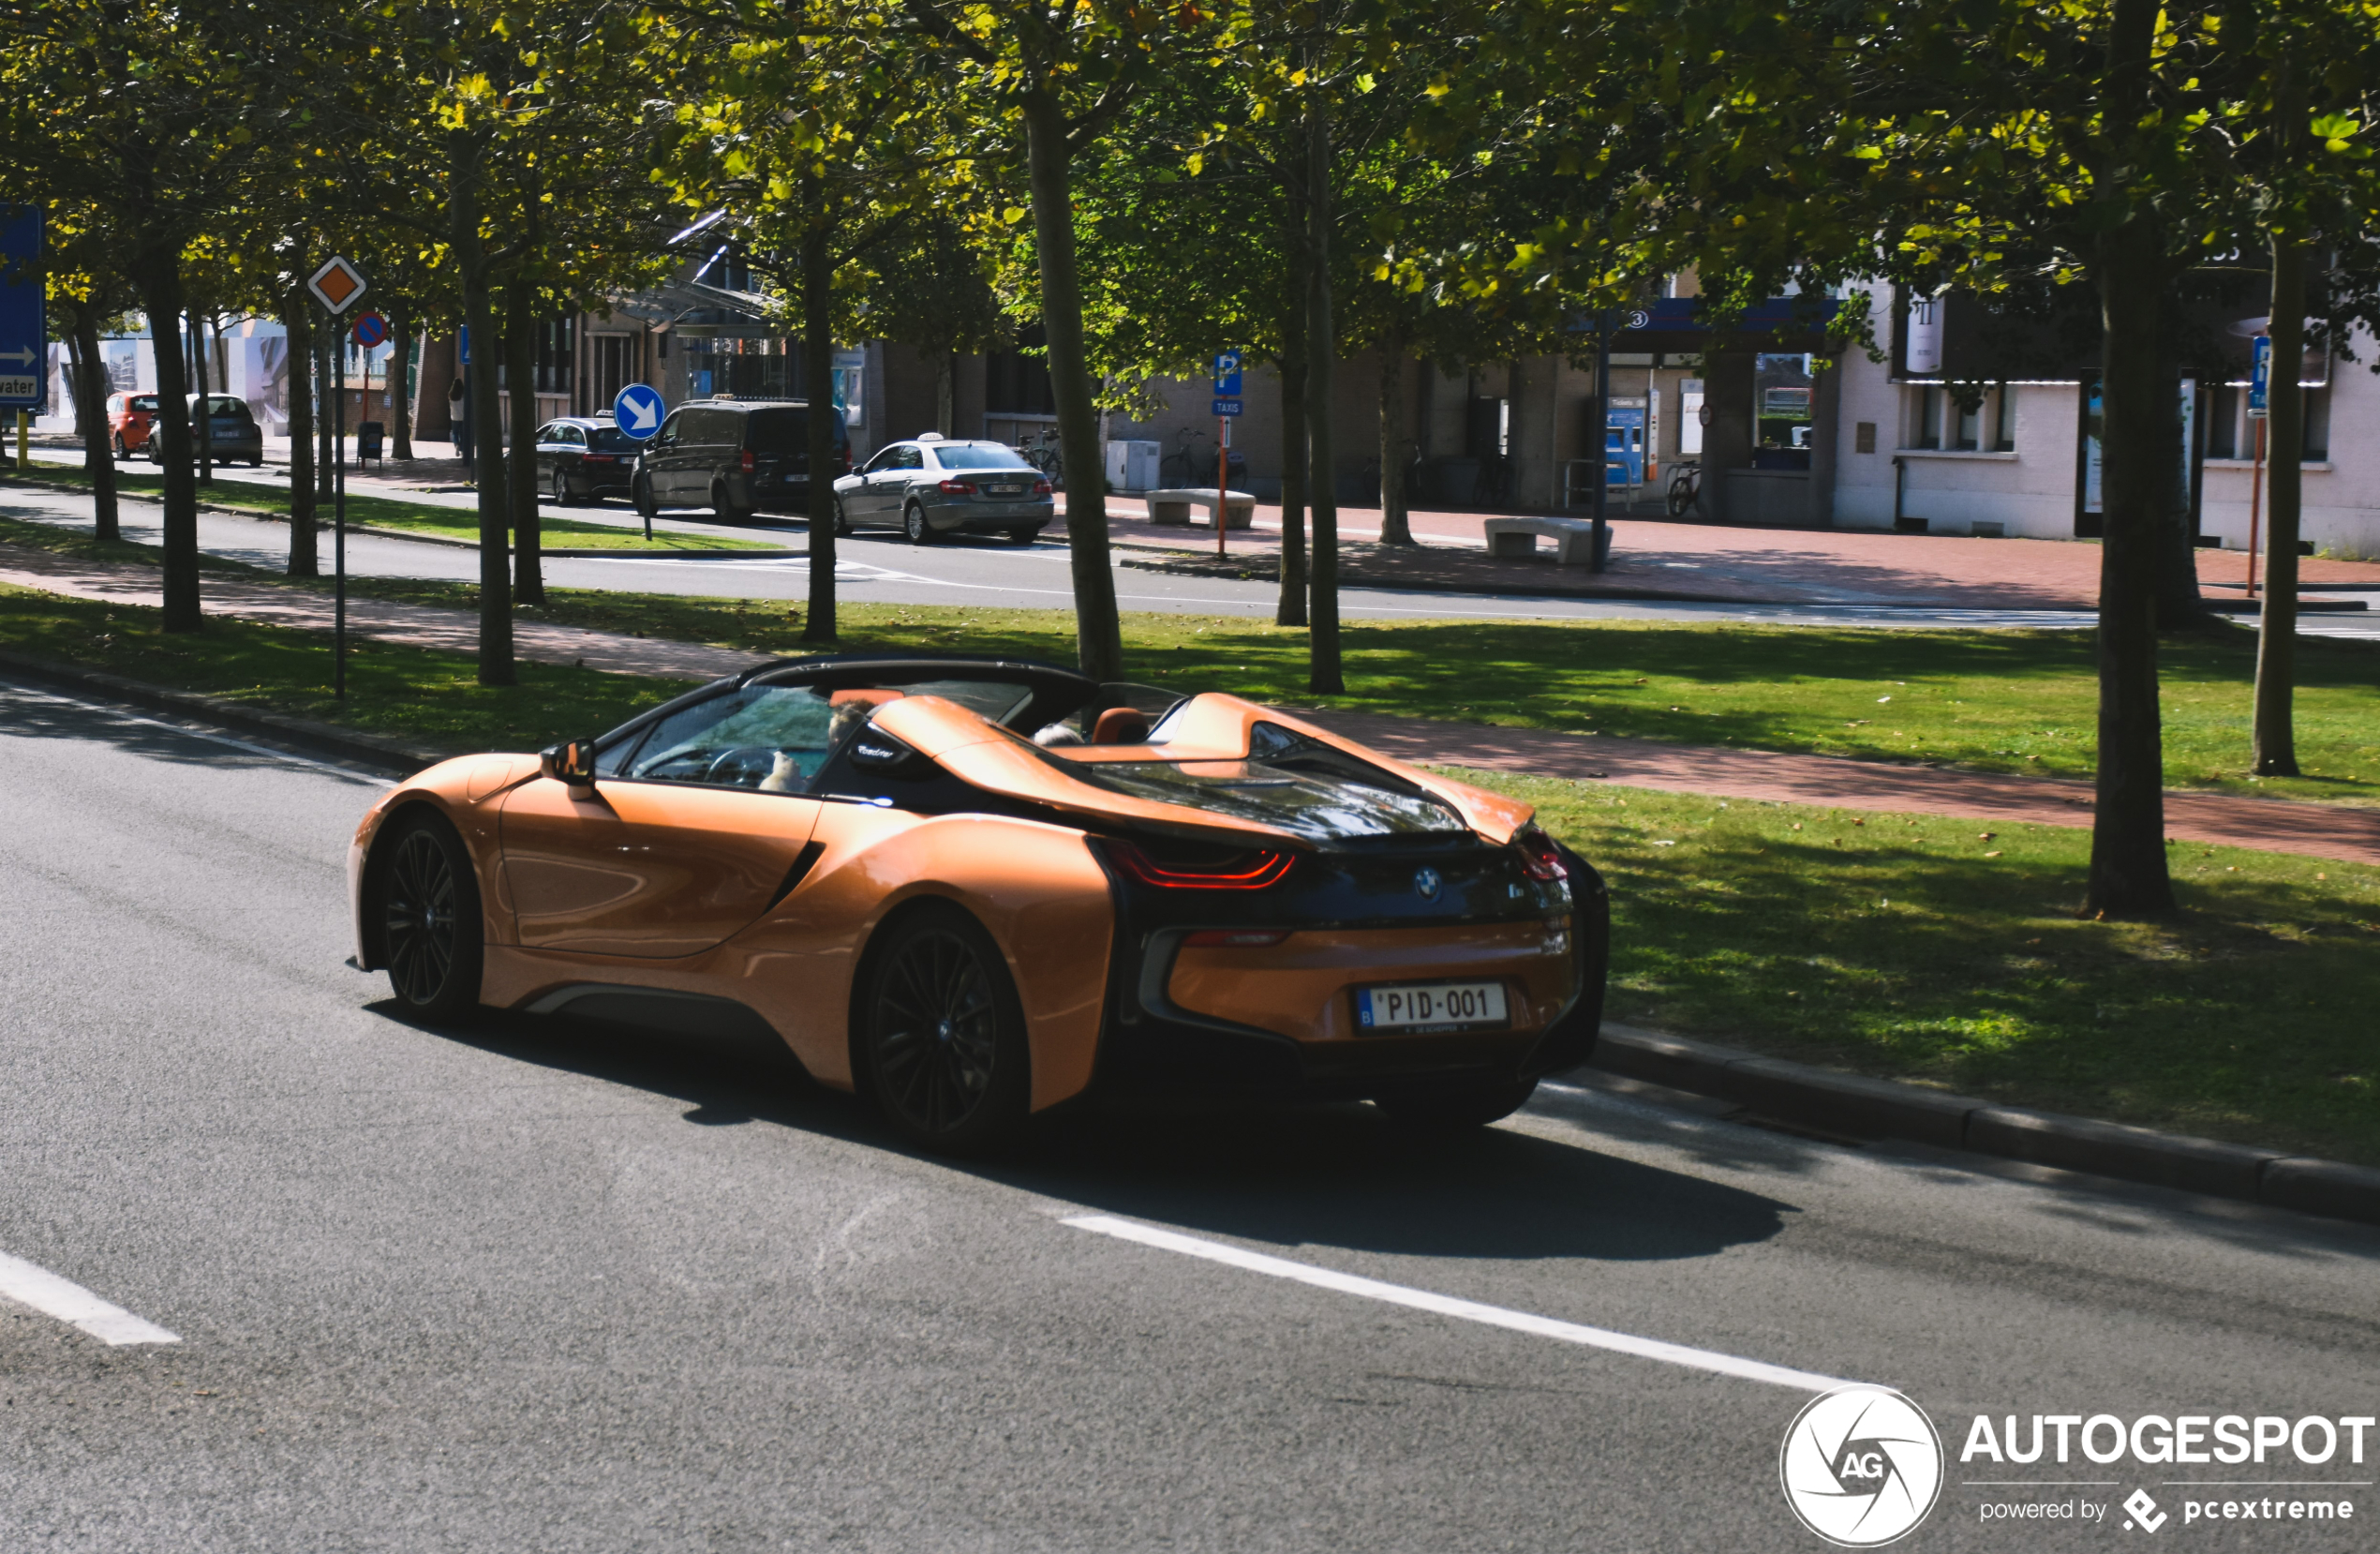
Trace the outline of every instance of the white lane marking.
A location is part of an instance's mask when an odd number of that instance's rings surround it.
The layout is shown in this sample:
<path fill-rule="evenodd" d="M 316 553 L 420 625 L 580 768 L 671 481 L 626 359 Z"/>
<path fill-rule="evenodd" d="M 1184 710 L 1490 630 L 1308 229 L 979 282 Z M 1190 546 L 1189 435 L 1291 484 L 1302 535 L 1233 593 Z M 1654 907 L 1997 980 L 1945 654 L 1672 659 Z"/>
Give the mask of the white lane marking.
<path fill-rule="evenodd" d="M 23 1260 L 0 1251 L 0 1295 L 67 1322 L 111 1345 L 179 1343 L 180 1337 L 106 1301 L 82 1287 Z"/>
<path fill-rule="evenodd" d="M 1481 1323 L 1747 1380 L 1822 1393 L 1852 1383 L 1845 1380 L 1482 1304 L 1256 1253 L 1218 1242 L 1170 1232 L 1109 1216 L 1093 1215 L 1065 1218 L 1063 1223 L 1079 1229 L 1342 1293 Z"/>
<path fill-rule="evenodd" d="M 380 775 L 309 758 L 201 729 L 130 713 L 112 704 L 93 702 L 7 680 L 0 685 L 7 693 L 104 713 L 123 722 L 162 729 L 286 763 L 387 786 L 394 785 L 390 780 Z"/>

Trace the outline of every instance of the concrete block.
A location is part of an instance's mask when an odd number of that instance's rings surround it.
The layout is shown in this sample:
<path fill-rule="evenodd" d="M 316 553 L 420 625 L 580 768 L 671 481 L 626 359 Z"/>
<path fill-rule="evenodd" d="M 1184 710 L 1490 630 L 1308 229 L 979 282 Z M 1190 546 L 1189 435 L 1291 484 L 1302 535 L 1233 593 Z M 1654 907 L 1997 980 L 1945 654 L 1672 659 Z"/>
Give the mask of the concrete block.
<path fill-rule="evenodd" d="M 1829 1071 L 1796 1063 L 1751 1057 L 1733 1064 L 1730 1083 L 1741 1103 L 1768 1115 L 1847 1134 L 1904 1139 L 1946 1148 L 1963 1148 L 1969 1113 L 1988 1108 L 1989 1102 L 1900 1083 Z"/>
<path fill-rule="evenodd" d="M 2275 1158 L 2265 1164 L 2257 1194 L 2264 1203 L 2315 1215 L 2380 1225 L 2380 1170 L 2302 1157 Z"/>

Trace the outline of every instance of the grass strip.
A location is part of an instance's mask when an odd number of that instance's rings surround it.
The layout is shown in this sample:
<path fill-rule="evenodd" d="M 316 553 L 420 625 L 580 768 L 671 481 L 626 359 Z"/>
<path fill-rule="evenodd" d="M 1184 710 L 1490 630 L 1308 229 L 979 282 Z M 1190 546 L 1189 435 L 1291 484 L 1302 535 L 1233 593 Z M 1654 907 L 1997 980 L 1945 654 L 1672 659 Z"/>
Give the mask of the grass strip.
<path fill-rule="evenodd" d="M 2091 631 L 1843 629 L 1601 620 L 1576 622 L 1414 621 L 1346 623 L 1343 636 L 1347 694 L 1324 697 L 1307 692 L 1307 633 L 1246 618 L 1141 613 L 1123 616 L 1127 677 L 1186 689 L 1224 688 L 1266 702 L 1328 706 L 1408 716 L 2089 780 L 2094 772 L 2098 689 Z M 2317 800 L 2380 804 L 2380 642 L 2300 637 L 2296 721 L 2301 779 L 2249 778 L 2255 635 L 2225 625 L 2160 645 L 2167 784 L 2176 787 Z M 802 610 L 796 602 L 548 589 L 548 605 L 523 615 L 567 624 L 790 655 L 819 650 L 801 641 Z M 840 604 L 840 650 L 930 650 L 1011 654 L 1073 664 L 1075 623 L 1068 610 Z M 474 609 L 478 591 L 471 585 L 373 580 L 359 586 L 376 595 Z"/>
<path fill-rule="evenodd" d="M 2105 923 L 2078 919 L 2090 837 L 2075 829 L 1675 795 L 1608 784 L 1459 770 L 1453 775 L 1536 804 L 1540 821 L 1605 873 L 1614 904 L 1611 1018 L 1832 1067 L 1999 1100 L 2380 1165 L 2380 871 L 2368 866 L 2180 843 L 2171 852 L 2183 915 L 2166 923 Z"/>
<path fill-rule="evenodd" d="M 513 686 L 482 687 L 470 655 L 398 646 L 350 636 L 346 701 L 333 695 L 329 635 L 213 617 L 198 634 L 165 633 L 159 609 L 64 597 L 0 584 L 0 647 L 122 675 L 152 685 L 219 695 L 247 706 L 302 716 L 439 751 L 530 750 L 592 730 L 605 729 L 687 688 L 677 682 L 522 662 Z"/>
<path fill-rule="evenodd" d="M 648 543 L 639 529 L 545 516 L 540 522 L 541 544 L 549 547 L 593 548 L 636 552 L 782 549 L 781 543 L 657 530 Z M 477 515 L 469 509 L 413 502 L 350 491 L 345 501 L 350 524 L 478 543 Z M 227 479 L 201 488 L 201 500 L 213 505 L 287 519 L 291 506 L 288 489 L 240 479 Z M 154 497 L 162 494 L 164 477 L 119 469 L 116 481 L 124 494 Z M 78 467 L 41 464 L 36 468 L 40 480 L 88 489 L 89 476 Z M 320 520 L 329 522 L 327 503 Z"/>

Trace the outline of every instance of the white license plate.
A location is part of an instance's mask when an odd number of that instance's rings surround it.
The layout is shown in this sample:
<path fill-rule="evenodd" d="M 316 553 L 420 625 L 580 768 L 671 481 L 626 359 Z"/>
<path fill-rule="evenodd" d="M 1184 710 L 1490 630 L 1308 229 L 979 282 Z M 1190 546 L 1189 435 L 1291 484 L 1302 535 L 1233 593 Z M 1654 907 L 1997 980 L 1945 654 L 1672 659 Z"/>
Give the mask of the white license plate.
<path fill-rule="evenodd" d="M 983 488 L 986 495 L 1005 496 L 1014 496 L 1021 493 L 1023 487 L 1016 486 L 988 486 Z"/>
<path fill-rule="evenodd" d="M 1486 981 L 1363 988 L 1357 990 L 1356 1004 L 1360 1029 L 1369 1032 L 1507 1024 L 1506 992 L 1501 982 Z"/>

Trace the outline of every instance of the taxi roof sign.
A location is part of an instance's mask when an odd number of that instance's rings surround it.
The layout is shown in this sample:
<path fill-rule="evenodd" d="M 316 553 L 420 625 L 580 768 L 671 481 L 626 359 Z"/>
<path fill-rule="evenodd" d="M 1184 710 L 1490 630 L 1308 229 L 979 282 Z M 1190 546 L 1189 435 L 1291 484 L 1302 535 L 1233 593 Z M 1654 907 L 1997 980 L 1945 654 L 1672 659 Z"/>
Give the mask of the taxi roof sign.
<path fill-rule="evenodd" d="M 368 286 L 364 276 L 350 261 L 340 256 L 333 256 L 307 281 L 308 290 L 334 316 L 343 312 L 364 293 Z"/>

